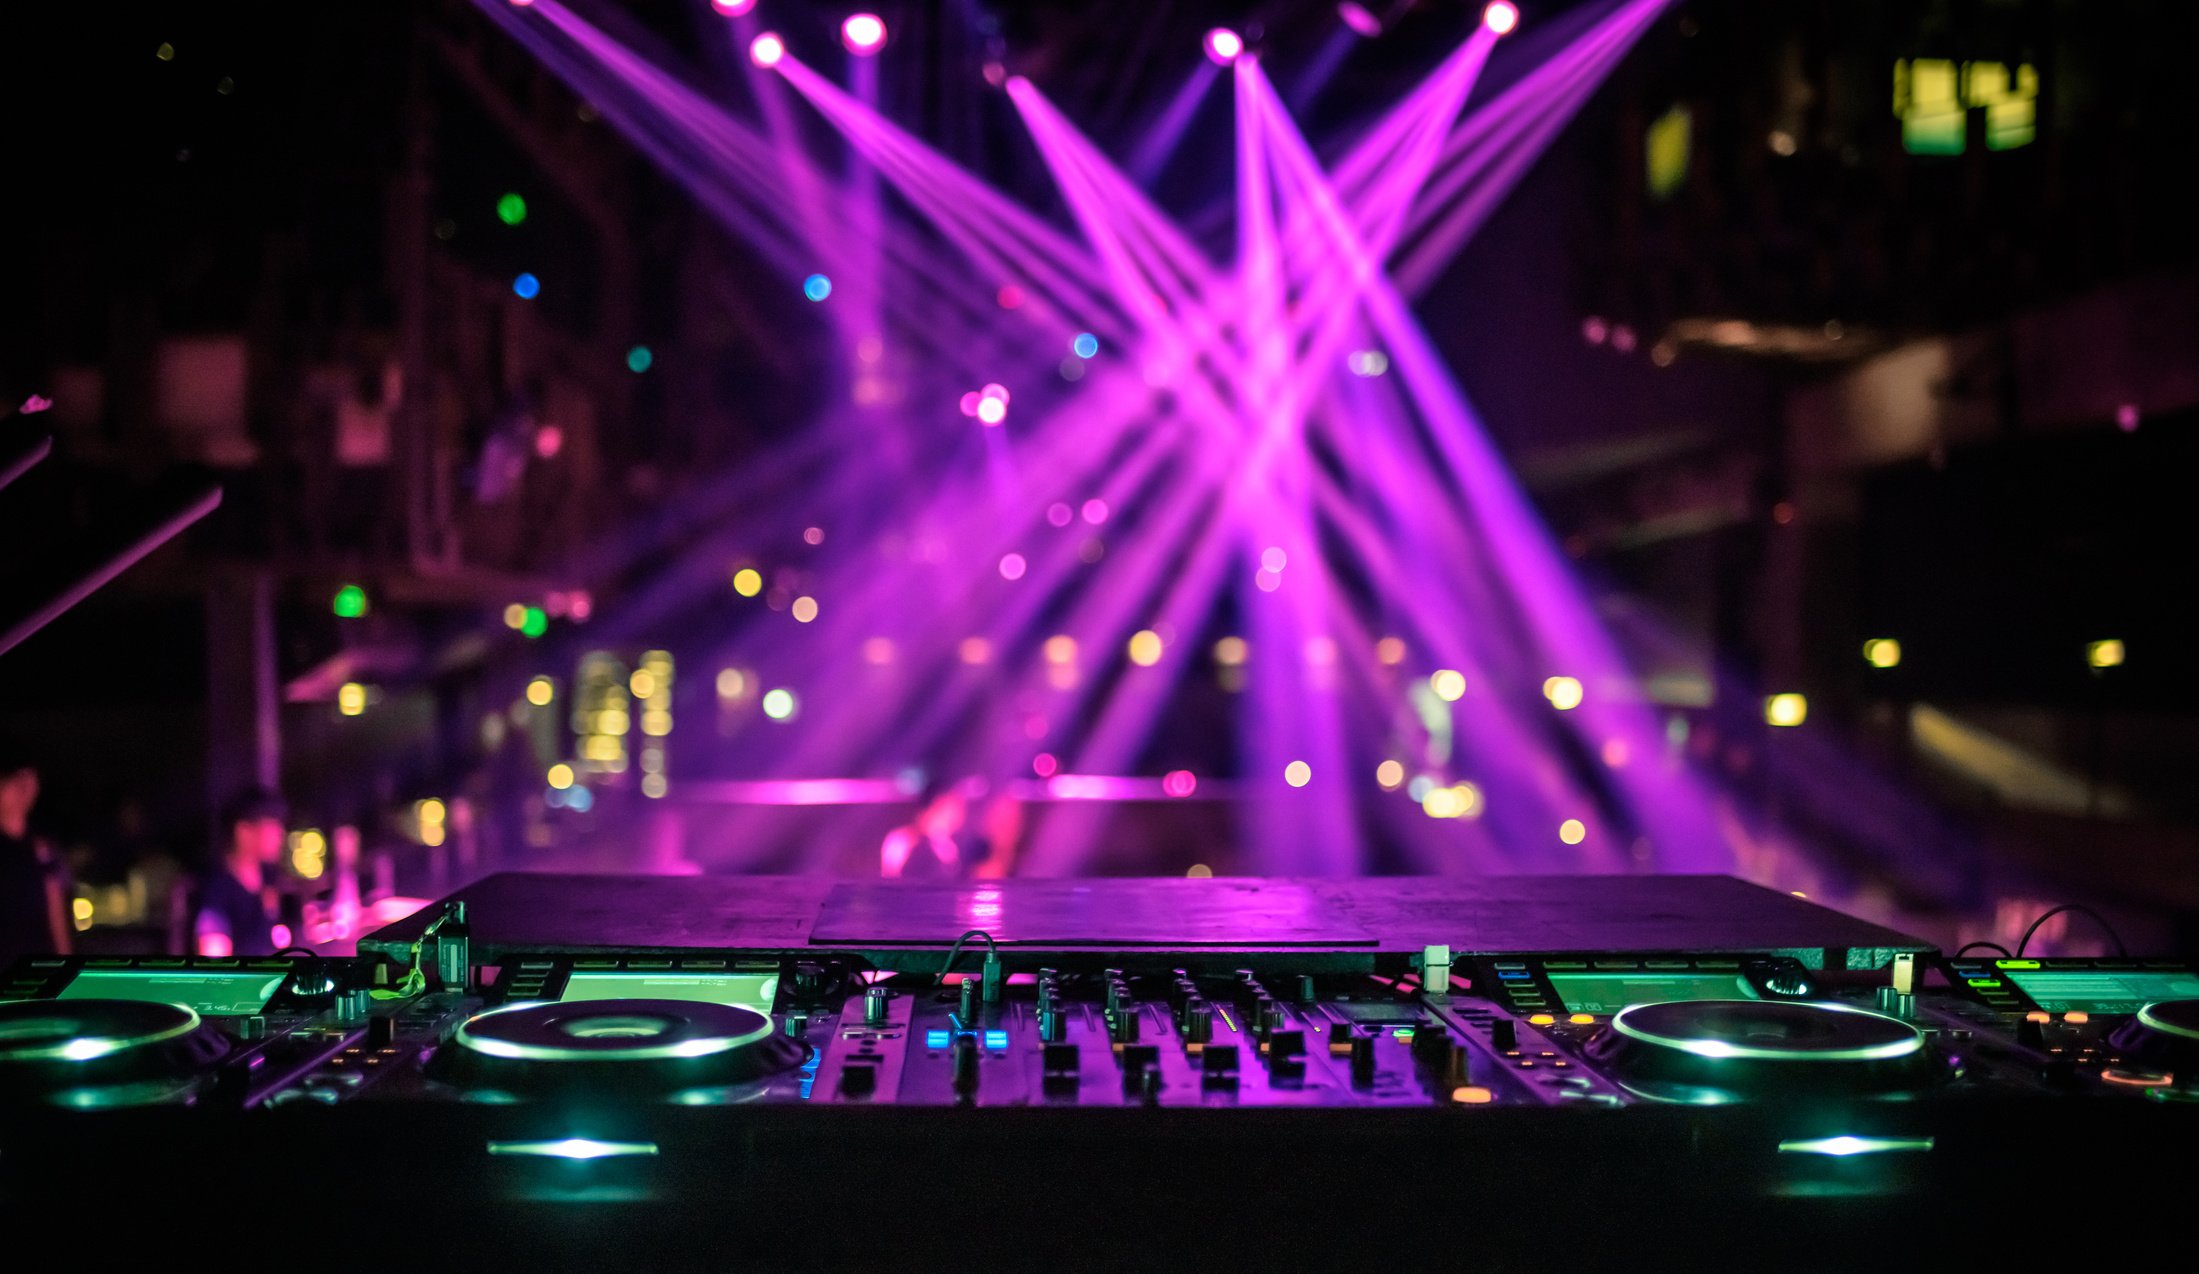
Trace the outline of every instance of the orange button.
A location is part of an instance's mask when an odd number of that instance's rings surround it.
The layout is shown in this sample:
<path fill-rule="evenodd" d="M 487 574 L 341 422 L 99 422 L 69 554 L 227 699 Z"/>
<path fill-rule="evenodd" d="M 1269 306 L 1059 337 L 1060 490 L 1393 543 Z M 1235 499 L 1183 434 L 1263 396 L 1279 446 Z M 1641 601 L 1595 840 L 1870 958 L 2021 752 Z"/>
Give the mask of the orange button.
<path fill-rule="evenodd" d="M 1493 1101 L 1493 1092 L 1489 1088 L 1480 1086 L 1461 1086 L 1454 1089 L 1451 1095 L 1452 1102 L 1463 1104 L 1486 1104 Z"/>
<path fill-rule="evenodd" d="M 2027 1021 L 2039 1023 L 2045 1023 L 2051 1021 L 2051 1014 L 2043 1011 L 2032 1011 L 2025 1015 Z"/>
<path fill-rule="evenodd" d="M 2084 1024 L 2090 1022 L 2089 1012 L 2079 1011 L 2071 1011 L 2064 1014 L 2063 1021 L 2070 1024 Z"/>
<path fill-rule="evenodd" d="M 1593 1015 L 1585 1013 L 1573 1013 L 1568 1020 L 1574 1024 L 1592 1024 L 1595 1020 Z"/>
<path fill-rule="evenodd" d="M 1555 1019 L 1553 1015 L 1546 1013 L 1538 1013 L 1530 1016 L 1528 1020 L 1531 1025 L 1542 1026 L 1554 1025 Z"/>

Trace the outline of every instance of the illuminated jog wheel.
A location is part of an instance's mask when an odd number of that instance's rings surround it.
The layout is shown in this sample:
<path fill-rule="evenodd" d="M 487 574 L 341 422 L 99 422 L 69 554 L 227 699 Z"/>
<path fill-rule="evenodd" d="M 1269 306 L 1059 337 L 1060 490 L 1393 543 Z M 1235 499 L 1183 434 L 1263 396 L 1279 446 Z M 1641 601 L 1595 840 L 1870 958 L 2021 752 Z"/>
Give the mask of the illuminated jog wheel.
<path fill-rule="evenodd" d="M 1828 1095 L 1857 1096 L 1890 1095 L 1916 1091 L 1934 1080 L 1935 1065 L 1918 1030 L 1899 1019 L 1837 1003 L 1709 1000 L 1636 1005 L 1622 1009 L 1585 1051 L 1634 1092 L 1651 1099 L 1708 1104 L 1789 1096 Z"/>
<path fill-rule="evenodd" d="M 524 1005 L 488 1011 L 464 1022 L 430 1063 L 431 1076 L 481 1094 L 546 1095 L 584 1092 L 591 1097 L 653 1099 L 688 1090 L 720 1088 L 752 1081 L 797 1066 L 808 1056 L 805 1045 L 775 1031 L 771 1017 L 747 1008 L 702 1002 L 638 999 Z"/>
<path fill-rule="evenodd" d="M 2128 1064 L 2121 1074 L 2158 1074 L 2161 1087 L 2176 1080 L 2189 1087 L 2199 1083 L 2199 1000 L 2187 999 L 2150 1003 L 2108 1035 L 2108 1044 Z"/>
<path fill-rule="evenodd" d="M 209 1080 L 212 1065 L 228 1052 L 226 1042 L 188 1006 L 153 1002 L 89 999 L 64 1001 L 30 1000 L 0 1003 L 0 1099 L 79 1107 L 121 1106 L 187 1100 Z"/>

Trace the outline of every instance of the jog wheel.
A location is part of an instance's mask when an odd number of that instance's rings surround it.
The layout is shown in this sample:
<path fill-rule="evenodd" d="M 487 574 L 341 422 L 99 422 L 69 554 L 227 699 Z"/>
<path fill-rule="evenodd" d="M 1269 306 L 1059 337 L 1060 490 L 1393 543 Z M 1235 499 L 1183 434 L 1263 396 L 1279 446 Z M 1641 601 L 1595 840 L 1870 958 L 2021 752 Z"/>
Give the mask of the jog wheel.
<path fill-rule="evenodd" d="M 771 1017 L 746 1008 L 700 1002 L 637 999 L 525 1005 L 489 1011 L 465 1021 L 429 1063 L 431 1076 L 487 1100 L 584 1094 L 593 1099 L 661 1100 L 675 1093 L 740 1085 L 799 1065 L 808 1056 L 804 1044 L 774 1031 Z"/>
<path fill-rule="evenodd" d="M 26 1102 L 77 1107 L 126 1106 L 190 1100 L 208 1081 L 214 1064 L 227 1052 L 227 1043 L 188 1006 L 153 1002 L 87 999 L 62 1001 L 30 1000 L 0 1003 L 0 1102 Z"/>
<path fill-rule="evenodd" d="M 2108 1035 L 2109 1047 L 2123 1059 L 2123 1064 L 2103 1072 L 2103 1080 L 2151 1088 L 2179 1085 L 2199 1089 L 2199 1000 L 2187 999 L 2150 1003 Z"/>
<path fill-rule="evenodd" d="M 1631 1090 L 1650 1099 L 1707 1104 L 1792 1096 L 1880 1096 L 1915 1092 L 1934 1081 L 1934 1065 L 1919 1031 L 1899 1019 L 1837 1003 L 1712 1000 L 1637 1005 L 1624 1008 L 1585 1050 Z"/>

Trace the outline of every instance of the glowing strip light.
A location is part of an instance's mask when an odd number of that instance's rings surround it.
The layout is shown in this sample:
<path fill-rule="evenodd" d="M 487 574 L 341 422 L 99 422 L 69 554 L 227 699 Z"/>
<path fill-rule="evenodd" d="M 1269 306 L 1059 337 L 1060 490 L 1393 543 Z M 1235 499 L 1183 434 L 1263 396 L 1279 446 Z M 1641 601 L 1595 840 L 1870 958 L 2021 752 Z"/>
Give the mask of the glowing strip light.
<path fill-rule="evenodd" d="M 139 1036 L 94 1035 L 78 1036 L 51 1046 L 5 1050 L 4 1055 L 8 1061 L 88 1061 L 112 1055 L 131 1048 L 154 1044 L 177 1038 L 197 1029 L 201 1021 L 199 1014 L 187 1005 L 170 1005 L 185 1014 L 185 1019 L 172 1027 Z"/>
<path fill-rule="evenodd" d="M 1653 1045 L 1670 1048 L 1713 1060 L 1746 1060 L 1836 1062 L 1889 1060 L 1914 1055 L 1922 1049 L 1923 1037 L 1913 1027 L 1882 1015 L 1834 1003 L 1815 1003 L 1810 1006 L 1818 1010 L 1851 1013 L 1902 1027 L 1908 1034 L 1902 1038 L 1871 1046 L 1805 1053 L 1735 1044 L 1724 1040 L 1694 1039 L 1663 1035 L 1640 1028 L 1626 1020 L 1630 1014 L 1655 1005 L 1629 1006 L 1613 1017 L 1610 1026 L 1621 1034 Z M 1762 1006 L 1756 1001 L 1727 1001 L 1757 1009 Z M 1721 1002 L 1695 1002 L 1698 1008 Z"/>
<path fill-rule="evenodd" d="M 658 1146 L 651 1142 L 616 1142 L 579 1138 L 569 1138 L 555 1141 L 491 1141 L 486 1144 L 490 1156 L 543 1157 L 579 1161 L 616 1157 L 655 1157 L 659 1152 Z"/>
<path fill-rule="evenodd" d="M 2185 1039 L 2199 1039 L 2199 1031 L 2189 1027 L 2172 1024 L 2155 1015 L 2154 1011 L 2161 1004 L 2149 1004 L 2142 1007 L 2137 1014 L 2138 1021 L 2147 1028 Z"/>
<path fill-rule="evenodd" d="M 1826 1138 L 1782 1140 L 1778 1145 L 1778 1152 L 1839 1157 L 1896 1152 L 1928 1152 L 1934 1148 L 1935 1138 L 1887 1138 L 1844 1135 Z"/>
<path fill-rule="evenodd" d="M 672 1060 L 718 1055 L 764 1040 L 773 1033 L 770 1018 L 765 1018 L 762 1026 L 743 1035 L 706 1037 L 667 1044 L 656 1044 L 600 1049 L 583 1049 L 533 1044 L 480 1036 L 473 1028 L 488 1019 L 523 1009 L 539 1009 L 533 1005 L 515 1005 L 477 1015 L 460 1026 L 455 1037 L 460 1044 L 488 1056 L 519 1060 L 565 1062 Z"/>

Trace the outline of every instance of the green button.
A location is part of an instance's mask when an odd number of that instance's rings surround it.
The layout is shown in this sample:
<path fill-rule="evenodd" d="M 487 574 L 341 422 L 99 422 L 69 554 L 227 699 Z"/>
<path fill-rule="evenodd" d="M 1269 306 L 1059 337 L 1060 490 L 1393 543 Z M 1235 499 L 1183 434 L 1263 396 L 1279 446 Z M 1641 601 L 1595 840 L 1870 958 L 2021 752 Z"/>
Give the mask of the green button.
<path fill-rule="evenodd" d="M 1971 978 L 1967 980 L 1969 986 L 1982 988 L 1991 987 L 1999 987 L 2003 985 L 2001 981 L 1997 979 Z"/>

